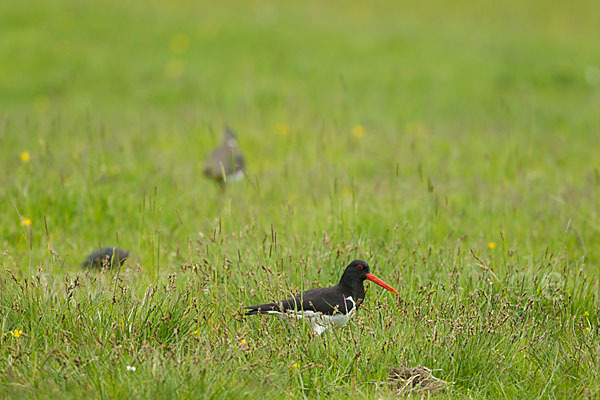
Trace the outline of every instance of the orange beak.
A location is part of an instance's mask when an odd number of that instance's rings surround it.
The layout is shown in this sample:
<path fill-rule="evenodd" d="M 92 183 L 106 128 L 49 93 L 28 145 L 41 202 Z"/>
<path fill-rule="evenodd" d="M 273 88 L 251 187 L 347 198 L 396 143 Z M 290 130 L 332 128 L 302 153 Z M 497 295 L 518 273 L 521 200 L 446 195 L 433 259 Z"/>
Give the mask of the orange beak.
<path fill-rule="evenodd" d="M 366 279 L 373 282 L 382 287 L 396 294 L 400 293 L 395 289 L 378 278 L 373 274 L 371 273 L 366 274 Z"/>

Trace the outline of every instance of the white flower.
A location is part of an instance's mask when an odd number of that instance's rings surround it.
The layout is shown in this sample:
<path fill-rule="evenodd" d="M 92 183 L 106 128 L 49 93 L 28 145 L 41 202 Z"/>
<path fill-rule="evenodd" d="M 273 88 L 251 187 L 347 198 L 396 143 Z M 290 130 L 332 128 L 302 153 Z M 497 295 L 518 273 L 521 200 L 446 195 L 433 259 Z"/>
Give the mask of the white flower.
<path fill-rule="evenodd" d="M 136 371 L 136 367 L 134 366 L 128 366 L 130 365 L 126 366 L 127 371 Z"/>

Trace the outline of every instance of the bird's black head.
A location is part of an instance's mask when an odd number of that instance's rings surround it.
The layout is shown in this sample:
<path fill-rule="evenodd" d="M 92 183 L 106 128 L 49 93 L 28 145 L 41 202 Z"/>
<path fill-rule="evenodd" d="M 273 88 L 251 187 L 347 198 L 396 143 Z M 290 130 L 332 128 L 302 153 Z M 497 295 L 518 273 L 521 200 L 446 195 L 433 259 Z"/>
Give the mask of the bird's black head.
<path fill-rule="evenodd" d="M 347 266 L 344 272 L 342 279 L 350 281 L 364 281 L 367 277 L 370 272 L 370 268 L 367 262 L 360 260 L 354 260 Z"/>
<path fill-rule="evenodd" d="M 371 273 L 368 263 L 362 260 L 353 260 L 346 268 L 338 285 L 350 288 L 353 287 L 357 284 L 361 287 L 364 280 L 369 280 L 388 290 L 398 294 L 397 290 L 384 282 Z"/>

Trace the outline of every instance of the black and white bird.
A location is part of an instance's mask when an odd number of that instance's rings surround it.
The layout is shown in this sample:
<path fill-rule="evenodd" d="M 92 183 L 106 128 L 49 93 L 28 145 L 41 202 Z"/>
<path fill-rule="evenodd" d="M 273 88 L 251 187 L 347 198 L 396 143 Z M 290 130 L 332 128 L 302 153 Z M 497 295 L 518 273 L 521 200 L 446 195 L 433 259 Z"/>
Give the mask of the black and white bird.
<path fill-rule="evenodd" d="M 223 187 L 227 182 L 231 182 L 243 179 L 244 175 L 245 161 L 238 147 L 236 137 L 232 130 L 227 126 L 223 132 L 221 144 L 211 152 L 205 162 L 203 171 L 205 176 L 217 182 Z"/>
<path fill-rule="evenodd" d="M 338 284 L 331 287 L 311 289 L 295 296 L 278 302 L 246 307 L 246 316 L 262 314 L 273 314 L 298 319 L 304 318 L 309 320 L 314 333 L 319 335 L 331 327 L 342 327 L 350 320 L 365 298 L 364 280 L 369 280 L 398 295 L 398 291 L 378 278 L 370 272 L 369 265 L 363 260 L 354 260 L 346 268 Z"/>
<path fill-rule="evenodd" d="M 85 268 L 110 268 L 121 265 L 126 261 L 129 255 L 129 251 L 114 247 L 103 247 L 91 252 L 81 266 Z"/>

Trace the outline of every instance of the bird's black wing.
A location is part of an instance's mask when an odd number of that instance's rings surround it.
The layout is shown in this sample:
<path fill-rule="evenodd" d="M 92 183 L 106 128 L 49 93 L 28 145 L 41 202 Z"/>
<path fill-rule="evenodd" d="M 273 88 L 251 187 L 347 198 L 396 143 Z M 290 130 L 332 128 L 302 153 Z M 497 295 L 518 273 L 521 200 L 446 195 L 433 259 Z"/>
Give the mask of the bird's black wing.
<path fill-rule="evenodd" d="M 254 306 L 244 307 L 248 310 L 245 315 L 267 314 L 270 312 L 285 312 L 289 310 L 301 310 L 319 312 L 326 315 L 332 315 L 338 313 L 347 314 L 354 306 L 353 301 L 347 300 L 341 290 L 336 286 L 332 287 L 312 289 L 304 292 L 294 297 L 283 300 L 278 303 L 268 303 Z"/>
<path fill-rule="evenodd" d="M 296 302 L 292 302 L 288 305 L 291 309 L 296 308 L 295 304 L 302 304 L 302 309 L 318 312 L 327 315 L 332 315 L 338 313 L 346 314 L 348 312 L 353 308 L 354 304 L 349 300 L 347 300 L 340 288 L 336 286 L 332 287 L 312 289 L 304 292 L 293 299 Z"/>

